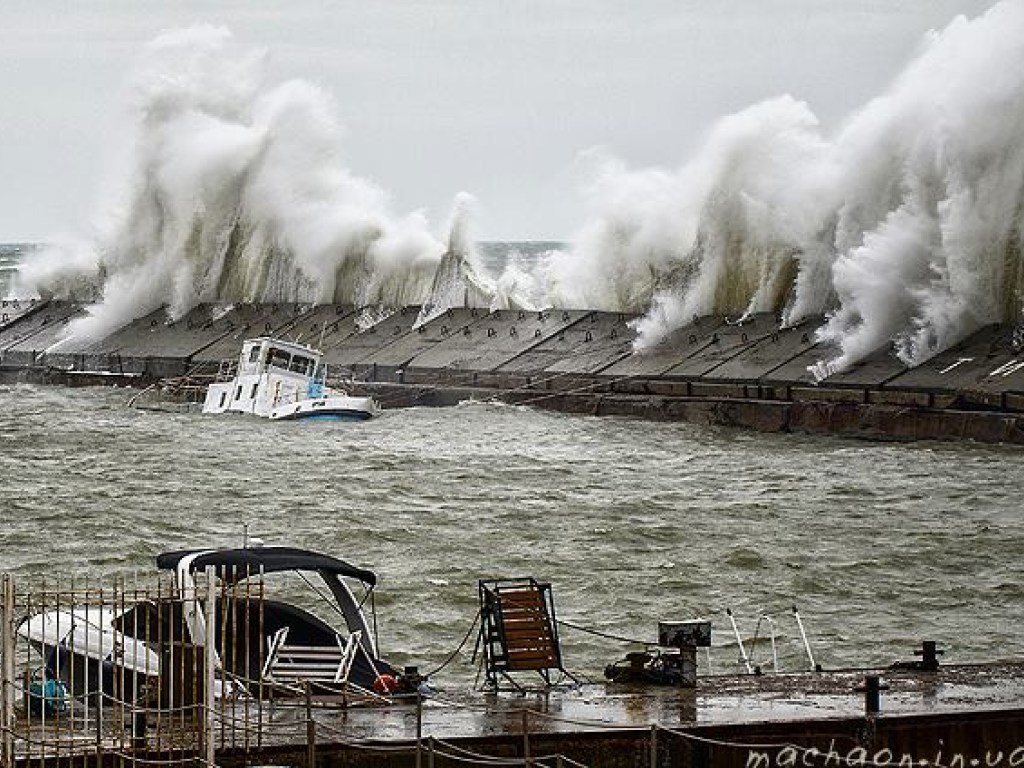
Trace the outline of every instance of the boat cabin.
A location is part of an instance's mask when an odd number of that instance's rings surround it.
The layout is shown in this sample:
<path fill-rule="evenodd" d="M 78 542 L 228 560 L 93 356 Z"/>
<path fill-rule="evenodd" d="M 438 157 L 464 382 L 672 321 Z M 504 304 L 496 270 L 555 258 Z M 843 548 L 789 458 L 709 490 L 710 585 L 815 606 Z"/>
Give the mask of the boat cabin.
<path fill-rule="evenodd" d="M 322 396 L 326 374 L 320 351 L 302 344 L 269 337 L 260 337 L 244 341 L 237 363 L 230 369 L 222 372 L 222 379 L 209 386 L 203 408 L 204 413 L 240 412 L 267 417 L 279 406 Z"/>

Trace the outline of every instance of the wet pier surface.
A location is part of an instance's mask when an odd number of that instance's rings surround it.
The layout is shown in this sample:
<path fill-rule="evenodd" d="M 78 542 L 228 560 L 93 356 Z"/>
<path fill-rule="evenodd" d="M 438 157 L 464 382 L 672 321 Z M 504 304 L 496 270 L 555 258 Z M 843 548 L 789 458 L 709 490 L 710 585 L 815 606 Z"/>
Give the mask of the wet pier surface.
<path fill-rule="evenodd" d="M 698 317 L 653 348 L 636 352 L 631 315 L 584 310 L 521 311 L 456 308 L 424 315 L 419 306 L 388 311 L 339 305 L 199 305 L 182 318 L 171 319 L 162 308 L 97 340 L 68 335 L 87 310 L 85 305 L 56 301 L 6 300 L 0 316 L 0 372 L 51 381 L 90 382 L 115 378 L 142 386 L 169 377 L 213 378 L 223 361 L 236 358 L 243 340 L 260 335 L 280 336 L 319 347 L 337 377 L 351 377 L 392 407 L 409 404 L 446 405 L 466 397 L 489 397 L 561 410 L 699 421 L 773 431 L 820 431 L 871 437 L 969 439 L 990 442 L 1024 443 L 1024 353 L 1013 327 L 988 326 L 914 369 L 909 369 L 885 347 L 845 371 L 817 382 L 810 369 L 839 353 L 815 338 L 821 317 L 784 329 L 773 315 L 755 315 L 739 321 L 721 317 Z"/>
<path fill-rule="evenodd" d="M 791 721 L 817 721 L 865 716 L 864 677 L 876 674 L 882 681 L 880 716 L 944 714 L 984 710 L 995 711 L 1024 706 L 1024 664 L 1016 663 L 950 666 L 931 672 L 862 669 L 834 672 L 700 678 L 697 688 L 590 684 L 576 687 L 518 693 L 485 694 L 469 691 L 438 691 L 423 700 L 422 733 L 441 738 L 474 737 L 523 732 L 524 720 L 529 731 L 563 733 L 624 728 L 674 727 Z M 347 738 L 404 740 L 416 738 L 416 704 L 412 701 L 395 705 L 352 707 L 342 713 L 322 711 L 316 719 L 343 731 Z"/>
<path fill-rule="evenodd" d="M 471 747 L 475 754 L 508 754 L 510 745 L 521 751 L 523 738 L 561 753 L 588 754 L 589 764 L 608 764 L 599 757 L 602 741 L 619 747 L 647 739 L 652 731 L 722 740 L 719 744 L 748 748 L 752 738 L 768 744 L 794 741 L 825 745 L 840 740 L 845 751 L 864 741 L 863 723 L 870 722 L 919 733 L 909 744 L 928 758 L 945 743 L 951 751 L 995 742 L 974 740 L 956 747 L 959 730 L 975 733 L 976 722 L 1008 724 L 1007 745 L 1024 725 L 1024 662 L 998 663 L 943 666 L 936 670 L 858 669 L 787 674 L 710 676 L 700 677 L 696 688 L 588 684 L 512 692 L 486 693 L 474 690 L 436 690 L 423 697 L 407 696 L 385 701 L 356 696 L 317 697 L 308 703 L 301 698 L 261 704 L 247 701 L 221 702 L 215 706 L 212 729 L 225 764 L 244 754 L 246 764 L 260 754 L 267 758 L 308 754 L 311 743 L 322 752 L 361 756 L 373 764 L 374 748 L 410 749 L 428 739 Z M 22 753 L 26 759 L 37 749 L 36 757 L 82 755 L 98 750 L 112 754 L 194 752 L 203 748 L 203 722 L 150 711 L 139 722 L 147 723 L 143 733 L 128 714 L 110 715 L 100 734 L 95 732 L 96 711 L 75 703 L 76 712 L 45 720 L 20 718 L 14 729 L 30 746 Z M 872 676 L 882 680 L 880 707 L 874 712 L 865 711 L 864 680 Z M 890 742 L 872 742 L 876 749 Z"/>

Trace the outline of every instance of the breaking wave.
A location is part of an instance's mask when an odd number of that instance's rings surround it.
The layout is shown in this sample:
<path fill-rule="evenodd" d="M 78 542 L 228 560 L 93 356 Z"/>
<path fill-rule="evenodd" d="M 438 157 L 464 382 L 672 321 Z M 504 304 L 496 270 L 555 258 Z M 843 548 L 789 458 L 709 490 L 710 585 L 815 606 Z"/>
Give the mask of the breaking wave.
<path fill-rule="evenodd" d="M 97 335 L 164 305 L 177 317 L 201 301 L 335 302 L 367 307 L 422 305 L 421 321 L 454 304 L 499 307 L 578 307 L 640 313 L 638 348 L 648 347 L 697 315 L 775 312 L 785 324 L 825 317 L 817 335 L 834 351 L 813 372 L 823 378 L 890 344 L 907 365 L 917 365 L 985 324 L 1020 322 L 1024 281 L 1021 253 L 1024 182 L 1024 4 L 1004 1 L 973 21 L 962 17 L 927 38 L 919 55 L 883 94 L 850 116 L 836 132 L 826 134 L 808 105 L 785 95 L 719 120 L 693 159 L 676 170 L 631 170 L 608 154 L 590 153 L 594 179 L 585 192 L 589 214 L 570 249 L 553 251 L 538 261 L 513 260 L 494 280 L 478 269 L 468 231 L 472 199 L 457 196 L 447 236 L 436 236 L 420 213 L 395 217 L 383 190 L 345 169 L 340 135 L 328 97 L 306 82 L 269 83 L 262 54 L 239 51 L 223 28 L 201 27 L 165 34 L 150 44 L 131 86 L 138 114 L 133 159 L 116 205 L 109 206 L 92 239 L 62 242 L 26 261 L 21 270 L 22 290 L 96 301 L 89 316 L 71 327 L 74 334 Z"/>
<path fill-rule="evenodd" d="M 98 302 L 70 331 L 75 335 L 99 335 L 165 305 L 174 318 L 203 301 L 348 303 L 360 306 L 405 306 L 427 302 L 446 246 L 432 235 L 422 214 L 392 217 L 384 191 L 346 170 L 340 158 L 340 131 L 325 93 L 305 82 L 268 83 L 264 55 L 237 50 L 223 28 L 198 27 L 164 34 L 147 47 L 142 65 L 131 83 L 138 117 L 132 162 L 117 203 L 109 207 L 94 239 L 59 242 L 21 267 L 22 289 Z"/>
<path fill-rule="evenodd" d="M 598 156 L 588 201 L 592 213 L 569 251 L 557 255 L 536 276 L 555 303 L 640 312 L 638 347 L 650 346 L 697 315 L 778 312 L 785 324 L 825 314 L 819 338 L 833 343 L 836 353 L 813 372 L 827 377 L 889 343 L 907 365 L 917 365 L 987 323 L 1019 323 L 1022 309 L 1022 209 L 1024 205 L 1024 4 L 1004 2 L 973 21 L 960 16 L 940 33 L 932 33 L 920 54 L 883 94 L 852 115 L 832 137 L 824 134 L 808 106 L 788 96 L 757 104 L 716 124 L 693 160 L 677 170 L 630 170 L 611 158 Z"/>

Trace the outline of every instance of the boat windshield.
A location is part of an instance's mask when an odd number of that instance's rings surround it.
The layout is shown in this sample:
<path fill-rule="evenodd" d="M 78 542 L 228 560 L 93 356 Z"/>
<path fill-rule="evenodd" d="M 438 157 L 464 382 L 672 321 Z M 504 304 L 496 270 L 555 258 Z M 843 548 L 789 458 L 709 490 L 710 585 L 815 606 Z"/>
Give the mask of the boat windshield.
<path fill-rule="evenodd" d="M 306 376 L 312 375 L 314 365 L 314 361 L 310 358 L 300 355 L 294 355 L 289 366 L 289 370 Z"/>
<path fill-rule="evenodd" d="M 293 353 L 278 347 L 268 347 L 266 361 L 269 366 L 306 376 L 311 376 L 316 363 L 315 359 L 303 354 Z"/>
<path fill-rule="evenodd" d="M 287 351 L 274 347 L 270 347 L 267 351 L 267 364 L 273 367 L 277 367 L 287 370 L 288 368 L 291 356 Z"/>

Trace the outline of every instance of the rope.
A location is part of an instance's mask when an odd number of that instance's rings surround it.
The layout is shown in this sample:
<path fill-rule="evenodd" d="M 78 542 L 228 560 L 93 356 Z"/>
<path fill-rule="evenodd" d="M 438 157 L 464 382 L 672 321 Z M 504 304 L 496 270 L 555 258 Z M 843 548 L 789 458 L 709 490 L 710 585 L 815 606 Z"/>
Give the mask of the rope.
<path fill-rule="evenodd" d="M 567 718 L 536 710 L 526 709 L 521 711 L 527 712 L 530 716 L 567 724 L 598 728 L 608 731 L 633 731 L 637 730 L 637 726 L 633 725 L 618 725 L 600 721 L 587 720 Z"/>
<path fill-rule="evenodd" d="M 194 755 L 189 757 L 173 758 L 163 760 L 153 759 L 145 759 L 140 757 L 136 754 L 127 753 L 114 749 L 103 751 L 103 755 L 108 755 L 119 758 L 123 761 L 127 761 L 131 764 L 180 766 L 189 762 L 196 763 L 213 768 L 218 768 L 217 763 L 209 763 L 205 758 Z"/>
<path fill-rule="evenodd" d="M 545 761 L 556 760 L 560 759 L 568 764 L 582 768 L 587 768 L 585 765 L 559 754 L 539 755 L 528 758 L 505 758 L 487 755 L 462 748 L 440 739 L 430 738 L 433 745 L 440 745 L 454 752 L 469 756 L 468 758 L 461 758 L 454 754 L 434 749 L 435 753 L 448 759 L 460 762 L 471 762 L 470 757 L 474 761 L 494 766 L 505 765 L 512 766 L 532 764 L 537 765 L 543 765 Z"/>
<path fill-rule="evenodd" d="M 371 751 L 393 753 L 403 753 L 415 751 L 415 744 L 409 745 L 398 745 L 390 746 L 379 744 L 371 744 L 364 740 L 353 739 L 344 737 L 344 732 L 337 728 L 325 723 L 317 721 L 316 724 L 317 731 L 323 730 L 339 736 L 338 743 L 349 747 Z"/>
<path fill-rule="evenodd" d="M 524 760 L 520 758 L 505 758 L 478 753 L 455 745 L 440 739 L 434 738 L 431 740 L 434 745 L 440 745 L 456 753 L 460 753 L 476 759 L 478 761 L 493 765 L 520 765 L 524 764 Z M 455 760 L 461 760 L 465 761 L 465 758 L 460 758 L 453 754 L 446 754 L 441 752 L 442 756 Z"/>
<path fill-rule="evenodd" d="M 606 381 L 595 382 L 589 385 L 583 386 L 573 389 L 551 393 L 517 402 L 516 405 L 525 406 L 567 395 L 578 394 L 606 386 L 610 387 L 620 382 L 637 378 L 636 374 L 632 374 Z"/>
<path fill-rule="evenodd" d="M 570 628 L 600 637 L 617 641 L 648 646 L 655 644 L 646 640 L 642 640 L 613 635 L 571 623 L 562 619 L 557 619 L 556 623 Z"/>
<path fill-rule="evenodd" d="M 479 620 L 481 613 L 478 609 L 469 628 L 459 645 L 445 660 L 442 664 L 435 669 L 427 673 L 424 677 L 429 678 L 447 667 L 463 649 L 471 636 Z"/>
<path fill-rule="evenodd" d="M 473 758 L 461 757 L 455 754 L 447 753 L 435 749 L 434 753 L 443 757 L 451 761 L 467 764 L 477 764 L 484 762 L 488 765 L 497 765 L 513 766 L 526 765 L 525 759 L 516 759 L 499 762 L 483 761 L 479 758 Z"/>

